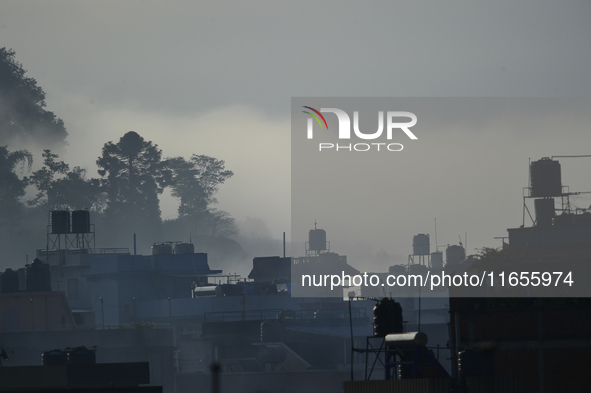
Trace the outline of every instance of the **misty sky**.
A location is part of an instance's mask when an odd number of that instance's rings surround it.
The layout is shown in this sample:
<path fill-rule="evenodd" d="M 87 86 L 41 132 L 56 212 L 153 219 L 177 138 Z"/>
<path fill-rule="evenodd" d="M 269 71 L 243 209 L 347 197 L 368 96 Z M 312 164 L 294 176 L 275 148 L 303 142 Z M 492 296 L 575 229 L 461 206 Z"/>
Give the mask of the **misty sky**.
<path fill-rule="evenodd" d="M 207 154 L 223 160 L 236 175 L 220 187 L 218 208 L 228 211 L 240 221 L 248 217 L 260 217 L 277 239 L 290 228 L 290 101 L 293 96 L 397 97 L 588 97 L 591 92 L 589 69 L 591 62 L 591 4 L 585 1 L 470 2 L 302 1 L 295 2 L 61 1 L 1 1 L 0 6 L 0 45 L 16 50 L 16 58 L 47 93 L 47 107 L 66 122 L 68 149 L 62 156 L 70 165 L 83 165 L 96 177 L 95 162 L 105 141 L 116 141 L 130 129 L 159 145 L 165 156 Z M 505 236 L 504 229 L 521 224 L 521 187 L 527 186 L 527 161 L 550 155 L 589 153 L 589 127 L 579 123 L 571 127 L 556 119 L 554 126 L 525 132 L 518 126 L 509 125 L 500 132 L 470 126 L 469 122 L 438 137 L 438 145 L 414 153 L 422 159 L 397 179 L 402 186 L 420 189 L 414 205 L 399 207 L 402 222 L 408 223 L 408 233 L 392 239 L 387 253 L 408 255 L 413 233 L 432 232 L 433 217 L 441 217 L 442 243 L 456 242 L 457 234 L 469 233 L 470 248 L 499 245 L 490 236 Z M 563 182 L 578 190 L 591 188 L 587 182 L 591 161 L 563 162 Z M 162 197 L 163 219 L 177 215 L 173 199 Z M 437 174 L 431 193 L 422 185 L 431 180 Z M 41 146 L 13 146 L 38 151 Z"/>

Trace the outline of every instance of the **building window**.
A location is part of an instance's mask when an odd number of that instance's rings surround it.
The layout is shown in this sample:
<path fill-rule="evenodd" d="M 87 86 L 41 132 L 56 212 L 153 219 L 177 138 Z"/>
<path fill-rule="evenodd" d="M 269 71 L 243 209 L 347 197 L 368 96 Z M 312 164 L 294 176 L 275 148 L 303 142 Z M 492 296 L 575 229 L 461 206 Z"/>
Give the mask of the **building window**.
<path fill-rule="evenodd" d="M 78 279 L 69 279 L 68 282 L 68 299 L 71 300 L 75 300 L 79 299 L 79 294 Z"/>
<path fill-rule="evenodd" d="M 126 316 L 131 316 L 131 304 L 129 303 L 124 303 L 123 306 L 123 315 Z"/>

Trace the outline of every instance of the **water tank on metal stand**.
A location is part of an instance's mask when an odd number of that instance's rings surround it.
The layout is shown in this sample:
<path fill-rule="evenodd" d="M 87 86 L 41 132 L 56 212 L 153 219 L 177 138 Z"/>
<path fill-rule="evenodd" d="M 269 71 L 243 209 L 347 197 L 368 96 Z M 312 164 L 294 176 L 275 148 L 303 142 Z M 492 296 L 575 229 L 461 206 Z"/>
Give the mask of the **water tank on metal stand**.
<path fill-rule="evenodd" d="M 309 231 L 309 250 L 314 251 L 322 251 L 327 250 L 326 235 L 326 231 L 322 229 L 314 229 Z"/>
<path fill-rule="evenodd" d="M 530 196 L 535 197 L 554 197 L 562 195 L 561 172 L 561 168 L 560 163 L 549 158 L 545 157 L 530 164 L 530 185 L 531 189 Z"/>
<path fill-rule="evenodd" d="M 375 305 L 373 310 L 374 318 L 373 324 L 374 326 L 374 337 L 384 337 L 389 334 L 394 333 L 401 333 L 403 330 L 403 324 L 402 309 L 401 305 L 392 299 L 384 298 Z"/>
<path fill-rule="evenodd" d="M 174 253 L 177 254 L 194 254 L 194 244 L 190 243 L 176 243 L 174 247 Z"/>
<path fill-rule="evenodd" d="M 430 242 L 428 234 L 418 234 L 413 237 L 413 255 L 430 255 Z"/>
<path fill-rule="evenodd" d="M 19 291 L 19 277 L 17 272 L 9 268 L 7 268 L 4 273 L 3 272 L 0 279 L 1 293 L 10 293 Z"/>
<path fill-rule="evenodd" d="M 50 229 L 52 234 L 65 234 L 70 233 L 70 211 L 50 211 Z"/>
<path fill-rule="evenodd" d="M 78 234 L 86 233 L 90 233 L 90 215 L 89 211 L 85 210 L 76 210 L 71 213 L 71 232 Z"/>
<path fill-rule="evenodd" d="M 28 292 L 34 292 L 51 291 L 51 286 L 50 269 L 49 264 L 44 263 L 40 260 L 36 258 L 32 263 L 25 268 L 26 286 Z"/>

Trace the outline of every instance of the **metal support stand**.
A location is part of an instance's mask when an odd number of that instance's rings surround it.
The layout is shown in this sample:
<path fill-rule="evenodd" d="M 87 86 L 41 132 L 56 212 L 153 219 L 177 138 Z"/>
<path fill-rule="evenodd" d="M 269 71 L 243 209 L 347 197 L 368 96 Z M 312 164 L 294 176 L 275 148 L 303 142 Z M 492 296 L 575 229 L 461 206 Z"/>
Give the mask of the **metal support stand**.
<path fill-rule="evenodd" d="M 385 367 L 385 363 L 380 357 L 381 352 L 386 352 L 385 344 L 385 340 L 383 337 L 367 336 L 366 339 L 366 347 L 365 352 L 366 356 L 365 367 L 365 381 L 370 379 L 377 362 L 379 360 L 381 364 Z M 369 353 L 373 353 L 376 356 L 372 363 L 369 375 L 368 374 Z M 376 339 L 380 340 L 380 344 L 377 348 L 373 345 L 371 341 L 372 339 Z"/>

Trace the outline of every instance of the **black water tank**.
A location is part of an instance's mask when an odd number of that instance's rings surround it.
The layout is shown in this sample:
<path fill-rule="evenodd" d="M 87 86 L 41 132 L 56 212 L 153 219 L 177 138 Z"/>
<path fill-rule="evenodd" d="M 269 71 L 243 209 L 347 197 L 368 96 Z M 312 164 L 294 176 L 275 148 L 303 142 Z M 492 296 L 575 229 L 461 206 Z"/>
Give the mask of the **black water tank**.
<path fill-rule="evenodd" d="M 374 307 L 373 314 L 374 312 L 374 337 L 384 337 L 389 334 L 394 333 L 402 333 L 403 327 L 402 306 L 392 299 L 384 298 Z"/>
<path fill-rule="evenodd" d="M 96 364 L 96 355 L 95 350 L 89 349 L 83 346 L 80 347 L 70 348 L 67 351 L 67 360 L 68 364 Z"/>
<path fill-rule="evenodd" d="M 52 234 L 65 234 L 70 233 L 70 211 L 50 211 L 50 226 Z"/>
<path fill-rule="evenodd" d="M 90 233 L 90 216 L 89 211 L 85 210 L 76 210 L 71 213 L 71 232 L 78 234 L 86 233 Z"/>
<path fill-rule="evenodd" d="M 561 168 L 560 163 L 549 158 L 545 157 L 537 161 L 532 162 L 530 166 L 530 182 L 531 192 L 530 196 L 535 197 L 554 197 L 562 195 L 561 172 Z"/>
<path fill-rule="evenodd" d="M 17 272 L 9 268 L 7 268 L 4 273 L 2 273 L 0 280 L 1 289 L 1 293 L 10 293 L 19 291 L 19 277 Z"/>
<path fill-rule="evenodd" d="M 54 349 L 54 350 L 43 352 L 42 357 L 42 365 L 58 365 L 67 364 L 67 353 L 59 349 Z"/>
<path fill-rule="evenodd" d="M 51 291 L 51 287 L 50 270 L 49 264 L 44 263 L 40 260 L 36 258 L 31 264 L 26 267 L 25 271 L 26 283 L 26 287 L 28 292 L 36 292 Z"/>

